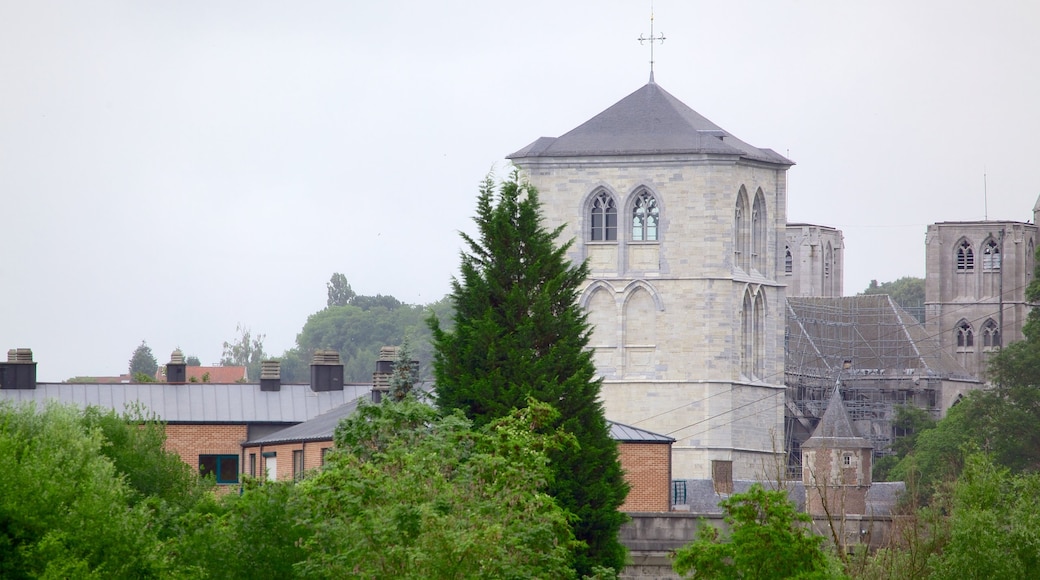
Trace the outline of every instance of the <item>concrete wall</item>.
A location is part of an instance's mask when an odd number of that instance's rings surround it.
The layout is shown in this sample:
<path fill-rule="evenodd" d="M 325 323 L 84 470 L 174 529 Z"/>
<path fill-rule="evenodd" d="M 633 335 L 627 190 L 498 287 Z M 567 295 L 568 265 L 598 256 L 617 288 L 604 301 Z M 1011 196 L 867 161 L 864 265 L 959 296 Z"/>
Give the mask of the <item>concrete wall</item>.
<path fill-rule="evenodd" d="M 671 554 L 694 539 L 698 527 L 705 524 L 715 526 L 725 530 L 727 527 L 720 514 L 699 514 L 674 512 L 653 514 L 647 513 L 629 513 L 631 520 L 623 526 L 620 533 L 621 541 L 629 550 L 629 563 L 619 576 L 625 580 L 677 580 L 681 578 L 671 570 Z M 824 536 L 833 545 L 832 537 L 836 534 L 849 549 L 859 544 L 866 544 L 872 549 L 880 548 L 898 540 L 893 533 L 899 528 L 900 518 L 888 516 L 846 516 L 832 524 L 824 519 L 813 519 L 812 526 L 814 533 Z"/>

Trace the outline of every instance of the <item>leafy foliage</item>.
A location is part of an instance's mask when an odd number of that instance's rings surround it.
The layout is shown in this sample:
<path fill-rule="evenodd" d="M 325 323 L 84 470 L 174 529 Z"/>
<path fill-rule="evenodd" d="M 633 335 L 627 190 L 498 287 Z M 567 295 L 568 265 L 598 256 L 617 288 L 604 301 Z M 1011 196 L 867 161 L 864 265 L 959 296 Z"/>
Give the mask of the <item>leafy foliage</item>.
<path fill-rule="evenodd" d="M 878 284 L 877 280 L 872 280 L 868 286 L 860 295 L 887 294 L 902 308 L 917 318 L 919 322 L 924 323 L 925 280 L 921 278 L 906 276 L 893 281 Z"/>
<path fill-rule="evenodd" d="M 412 390 L 419 379 L 417 369 L 413 364 L 409 342 L 406 338 L 398 349 L 389 380 L 389 395 L 392 400 L 397 401 L 402 401 Z"/>
<path fill-rule="evenodd" d="M 0 578 L 138 578 L 157 575 L 164 567 L 150 513 L 146 506 L 134 500 L 137 495 L 124 479 L 124 473 L 140 473 L 126 454 L 122 472 L 104 452 L 108 442 L 103 430 L 90 427 L 76 409 L 52 404 L 41 411 L 30 405 L 17 407 L 0 401 L 0 507 Z"/>
<path fill-rule="evenodd" d="M 555 477 L 549 489 L 559 504 L 575 515 L 574 535 L 588 546 L 576 554 L 577 573 L 586 575 L 597 565 L 619 570 L 625 563 L 625 551 L 616 534 L 626 517 L 618 509 L 629 490 L 621 474 L 616 443 L 610 438 L 599 397 L 600 385 L 587 347 L 590 329 L 584 313 L 577 304 L 577 294 L 588 274 L 587 264 L 572 265 L 565 255 L 571 243 L 555 246 L 559 231 L 546 231 L 542 225 L 537 190 L 519 182 L 515 172 L 496 193 L 494 181 L 488 177 L 481 186 L 477 204 L 478 237 L 462 236 L 468 251 L 462 254 L 461 279 L 453 280 L 451 300 L 455 310 L 453 332 L 445 331 L 437 320 L 430 320 L 435 346 L 434 363 L 438 403 L 445 411 L 460 409 L 480 427 L 527 405 L 530 398 L 550 404 L 560 411 L 560 420 L 547 427 L 560 428 L 576 437 L 581 450 L 550 451 Z"/>
<path fill-rule="evenodd" d="M 705 523 L 701 525 L 693 542 L 676 551 L 673 566 L 677 573 L 691 578 L 765 580 L 788 578 L 809 579 L 844 578 L 840 562 L 823 548 L 823 538 L 812 534 L 805 526 L 810 520 L 808 515 L 800 513 L 782 490 L 767 490 L 755 483 L 746 493 L 736 494 L 720 502 L 731 530 L 727 538 L 716 528 Z"/>
<path fill-rule="evenodd" d="M 1009 469 L 997 467 L 986 454 L 974 453 L 967 456 L 963 474 L 954 487 L 949 542 L 941 553 L 933 554 L 931 563 L 935 571 L 934 579 L 993 578 L 1028 578 L 1040 568 L 1040 474 L 1012 475 Z"/>
<path fill-rule="evenodd" d="M 265 335 L 261 334 L 253 335 L 250 329 L 239 324 L 236 328 L 237 338 L 223 343 L 223 349 L 220 366 L 245 366 L 247 375 L 250 380 L 259 380 L 261 368 L 261 362 L 270 357 L 264 352 L 263 345 Z"/>
<path fill-rule="evenodd" d="M 340 306 L 347 306 L 356 295 L 352 289 L 345 276 L 341 273 L 333 273 L 327 285 L 327 307 Z"/>
<path fill-rule="evenodd" d="M 129 374 L 136 377 L 139 374 L 144 375 L 153 379 L 158 369 L 158 363 L 151 349 L 143 339 L 142 343 L 136 347 L 128 364 L 129 368 Z"/>
<path fill-rule="evenodd" d="M 355 296 L 349 304 L 331 306 L 311 315 L 296 339 L 296 347 L 285 352 L 282 358 L 282 379 L 286 382 L 305 382 L 309 377 L 310 355 L 317 349 L 332 349 L 339 352 L 344 365 L 344 380 L 348 382 L 367 382 L 371 380 L 380 348 L 389 345 L 401 345 L 406 339 L 412 346 L 413 358 L 420 361 L 420 376 L 427 376 L 426 370 L 432 357 L 431 333 L 424 320 L 432 314 L 442 320 L 450 318 L 450 305 L 446 299 L 426 306 L 404 304 L 390 296 L 377 295 L 373 296 Z"/>
<path fill-rule="evenodd" d="M 324 470 L 300 484 L 304 512 L 314 515 L 315 533 L 303 543 L 308 558 L 296 568 L 304 578 L 573 578 L 569 558 L 574 543 L 564 511 L 543 491 L 550 474 L 546 450 L 567 443 L 565 435 L 536 435 L 534 427 L 551 422 L 552 408 L 541 404 L 473 431 L 469 421 L 457 414 L 441 418 L 433 409 L 409 397 L 401 402 L 361 406 L 355 415 L 341 423 L 336 433 L 337 452 L 331 454 Z"/>

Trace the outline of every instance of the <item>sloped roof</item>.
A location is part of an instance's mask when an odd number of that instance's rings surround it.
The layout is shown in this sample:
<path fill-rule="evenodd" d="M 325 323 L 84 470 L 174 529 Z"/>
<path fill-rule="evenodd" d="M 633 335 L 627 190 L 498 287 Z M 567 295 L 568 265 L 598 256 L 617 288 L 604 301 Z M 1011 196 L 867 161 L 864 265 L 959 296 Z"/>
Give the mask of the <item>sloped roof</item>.
<path fill-rule="evenodd" d="M 833 391 L 825 412 L 818 424 L 811 437 L 802 444 L 802 448 L 839 448 L 843 449 L 858 448 L 872 448 L 873 446 L 868 440 L 858 435 L 846 410 L 839 388 L 835 387 Z"/>
<path fill-rule="evenodd" d="M 902 309 L 887 294 L 838 297 L 787 297 L 787 351 L 785 362 L 787 374 L 836 378 L 846 361 L 851 361 L 852 367 L 845 372 L 848 377 L 912 377 L 975 380 L 973 376 L 948 353 L 917 319 Z"/>
<path fill-rule="evenodd" d="M 672 443 L 676 440 L 670 437 L 635 427 L 607 420 L 611 438 L 617 441 L 635 443 Z"/>
<path fill-rule="evenodd" d="M 557 138 L 541 137 L 526 147 L 508 156 L 509 159 L 624 155 L 699 154 L 727 155 L 787 166 L 794 165 L 791 161 L 769 149 L 759 149 L 738 139 L 680 101 L 651 80 L 649 83 L 571 131 Z"/>
<path fill-rule="evenodd" d="M 368 397 L 363 396 L 343 404 L 307 421 L 246 442 L 245 446 L 277 444 L 295 442 L 331 440 L 340 421 L 355 412 L 361 400 Z M 611 438 L 617 441 L 636 443 L 674 443 L 673 438 L 646 430 L 607 420 Z M 417 385 L 416 390 L 420 395 L 420 400 L 432 403 L 430 396 L 435 388 L 433 382 L 427 381 Z"/>
<path fill-rule="evenodd" d="M 354 413 L 362 400 L 370 400 L 369 396 L 361 396 L 356 399 L 341 405 L 310 420 L 246 442 L 243 446 L 282 444 L 282 443 L 331 440 L 340 421 Z M 425 381 L 416 386 L 415 390 L 419 395 L 420 400 L 428 401 L 428 394 L 433 390 L 433 382 Z"/>
<path fill-rule="evenodd" d="M 343 390 L 315 392 L 307 385 L 282 385 L 280 391 L 261 391 L 258 384 L 235 383 L 231 384 L 199 383 L 170 384 L 162 383 L 128 384 L 90 384 L 38 383 L 36 389 L 0 389 L 0 400 L 6 399 L 18 402 L 32 401 L 39 405 L 52 401 L 84 407 L 90 405 L 122 412 L 137 402 L 162 421 L 173 423 L 296 423 L 306 421 L 367 393 L 368 386 L 345 386 Z"/>

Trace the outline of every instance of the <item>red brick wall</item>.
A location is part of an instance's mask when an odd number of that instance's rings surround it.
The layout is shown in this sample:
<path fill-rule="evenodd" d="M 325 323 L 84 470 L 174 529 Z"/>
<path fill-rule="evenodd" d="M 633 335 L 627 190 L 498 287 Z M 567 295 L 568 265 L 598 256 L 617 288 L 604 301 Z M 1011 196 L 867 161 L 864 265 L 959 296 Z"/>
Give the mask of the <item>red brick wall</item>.
<path fill-rule="evenodd" d="M 176 453 L 189 465 L 198 469 L 198 455 L 203 454 L 221 454 L 241 456 L 241 444 L 247 439 L 247 426 L 243 424 L 231 425 L 215 425 L 195 424 L 191 425 L 169 424 L 166 427 L 166 449 Z M 240 463 L 240 470 L 245 468 Z"/>
<path fill-rule="evenodd" d="M 666 512 L 670 510 L 671 466 L 671 444 L 633 443 L 621 442 L 619 448 L 621 465 L 625 473 L 625 479 L 632 486 L 625 502 L 621 507 L 621 511 L 636 512 Z"/>
<path fill-rule="evenodd" d="M 290 443 L 274 445 L 252 446 L 245 449 L 245 458 L 243 462 L 243 471 L 248 472 L 250 454 L 257 454 L 257 477 L 262 477 L 266 471 L 266 461 L 262 454 L 272 452 L 276 453 L 276 480 L 289 480 L 293 478 L 293 451 L 303 450 L 304 456 L 304 470 L 311 470 L 321 466 L 322 449 L 332 448 L 332 440 L 301 443 Z"/>

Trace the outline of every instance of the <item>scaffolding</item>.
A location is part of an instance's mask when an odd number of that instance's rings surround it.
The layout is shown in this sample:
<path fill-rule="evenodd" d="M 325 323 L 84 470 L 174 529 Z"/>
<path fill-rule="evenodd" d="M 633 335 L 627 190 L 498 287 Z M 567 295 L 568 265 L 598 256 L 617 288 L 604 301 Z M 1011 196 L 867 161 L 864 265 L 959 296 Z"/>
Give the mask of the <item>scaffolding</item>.
<path fill-rule="evenodd" d="M 939 419 L 944 380 L 979 382 L 941 348 L 939 341 L 929 335 L 917 319 L 902 309 L 887 295 L 860 296 L 824 298 L 801 297 L 788 298 L 785 339 L 785 383 L 787 387 L 785 420 L 786 443 L 790 474 L 800 473 L 802 443 L 812 434 L 836 385 L 840 385 L 847 410 L 859 433 L 873 443 L 875 457 L 890 455 L 896 432 L 893 424 L 897 406 L 910 405 L 925 410 Z"/>

